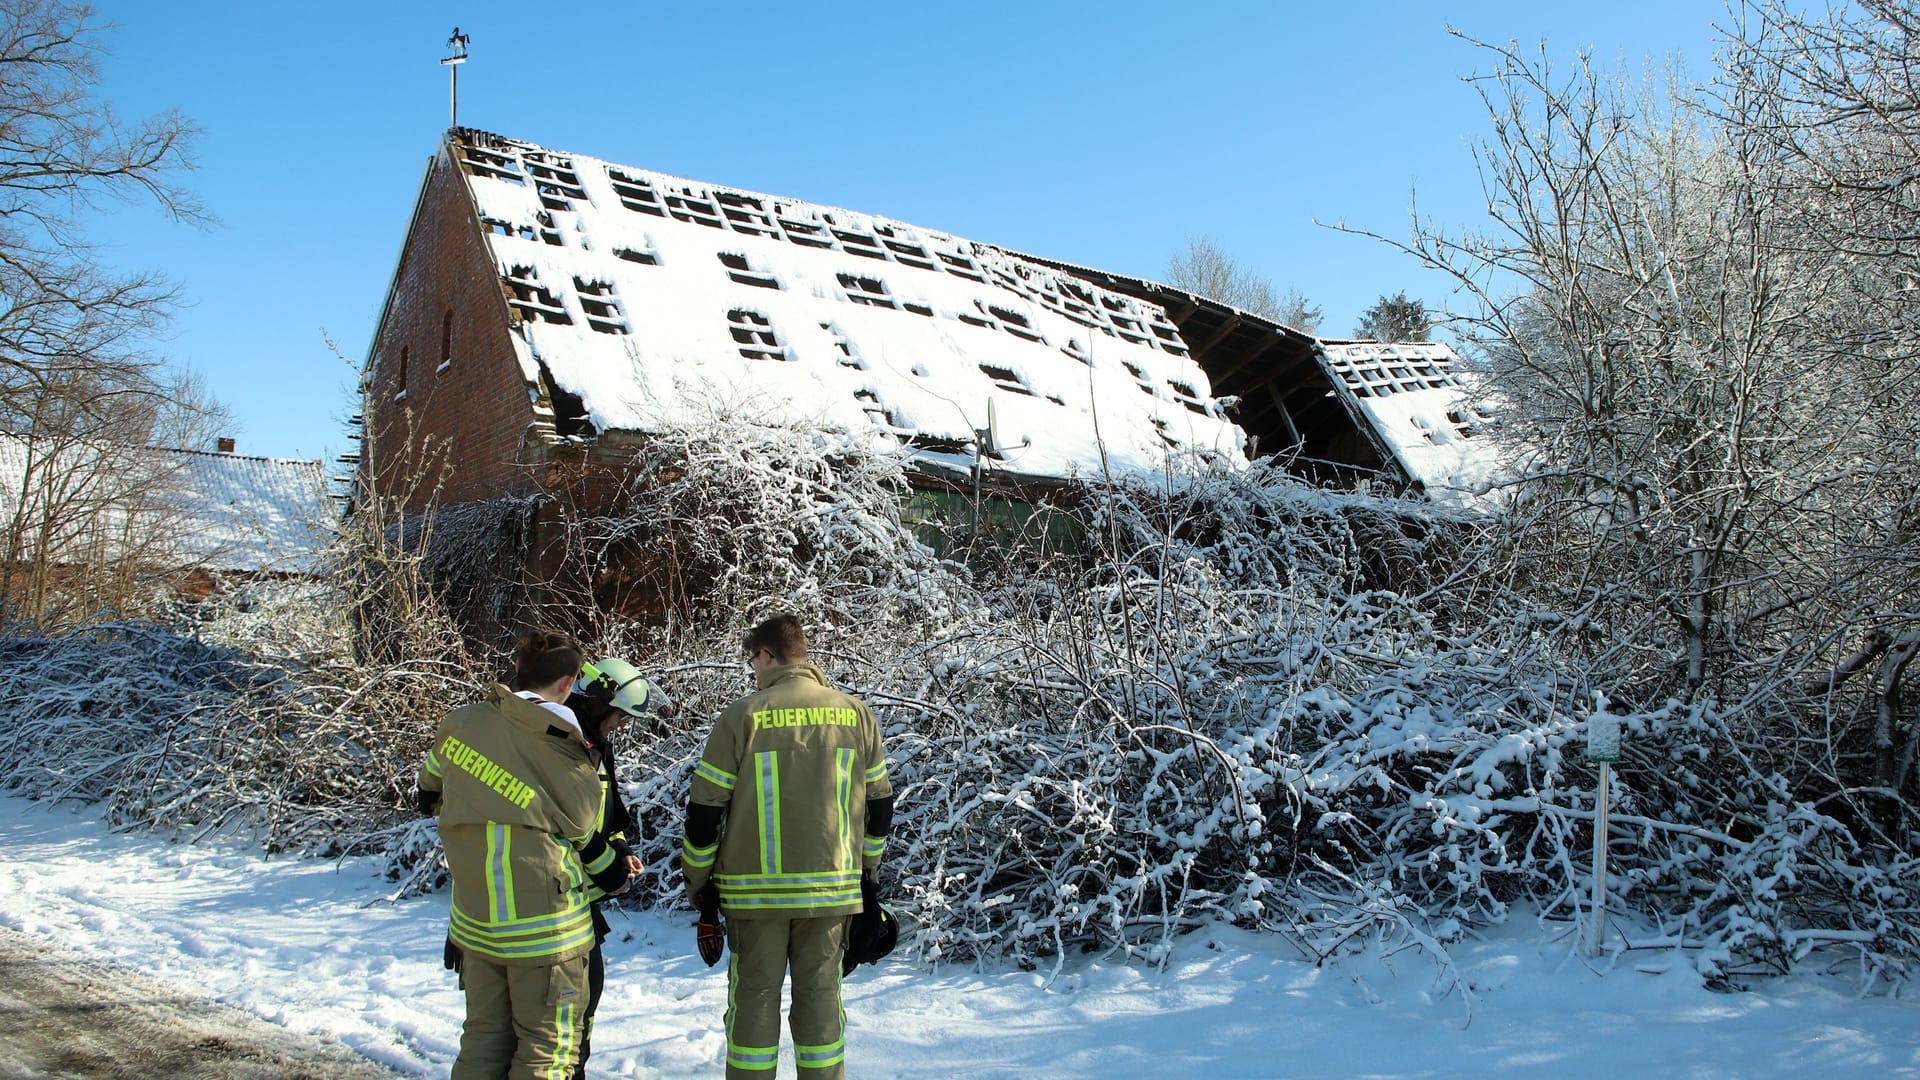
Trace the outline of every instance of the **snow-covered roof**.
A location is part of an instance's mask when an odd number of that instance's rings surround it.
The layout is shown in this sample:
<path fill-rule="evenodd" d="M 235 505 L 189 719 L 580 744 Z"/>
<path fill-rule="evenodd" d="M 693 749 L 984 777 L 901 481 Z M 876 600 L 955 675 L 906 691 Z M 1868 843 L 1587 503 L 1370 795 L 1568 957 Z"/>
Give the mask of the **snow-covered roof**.
<path fill-rule="evenodd" d="M 11 517 L 25 499 L 27 513 L 56 523 L 54 558 L 66 559 L 66 546 L 108 544 L 108 550 L 138 549 L 142 557 L 213 570 L 311 573 L 318 569 L 320 552 L 331 539 L 330 522 L 338 516 L 328 497 L 321 461 L 268 458 L 186 450 L 103 447 L 80 441 L 35 440 L 0 432 L 0 511 Z"/>
<path fill-rule="evenodd" d="M 317 570 L 320 551 L 331 541 L 338 510 L 329 497 L 323 463 L 317 460 L 268 458 L 198 451 L 168 450 L 159 452 L 174 462 L 178 469 L 176 495 L 184 515 L 196 525 L 182 543 L 199 565 L 222 570 L 264 569 L 301 573 Z"/>
<path fill-rule="evenodd" d="M 1394 343 L 1321 341 L 1328 368 L 1343 383 L 1411 480 L 1420 483 L 1434 500 L 1472 501 L 1503 473 L 1494 440 L 1485 437 L 1491 418 L 1473 406 L 1456 373 L 1460 358 L 1442 343 Z"/>
<path fill-rule="evenodd" d="M 576 396 L 595 430 L 656 431 L 701 420 L 720 408 L 871 435 L 877 445 L 911 444 L 931 463 L 963 464 L 993 402 L 1001 469 L 1026 476 L 1064 478 L 1102 469 L 1159 470 L 1170 450 L 1242 458 L 1243 436 L 1214 403 L 1208 381 L 1164 309 L 1048 267 L 938 231 L 838 208 L 708 184 L 463 130 L 447 150 L 458 158 L 518 322 L 514 338 L 527 379 L 539 386 L 542 366 L 559 389 Z"/>

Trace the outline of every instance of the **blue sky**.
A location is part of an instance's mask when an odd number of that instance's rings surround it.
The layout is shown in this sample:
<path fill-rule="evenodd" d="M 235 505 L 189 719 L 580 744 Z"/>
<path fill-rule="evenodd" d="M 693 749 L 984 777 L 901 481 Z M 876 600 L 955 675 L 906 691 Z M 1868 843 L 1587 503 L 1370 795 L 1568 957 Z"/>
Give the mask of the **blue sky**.
<path fill-rule="evenodd" d="M 1422 218 L 1471 227 L 1485 214 L 1467 143 L 1488 130 L 1482 106 L 1462 77 L 1489 63 L 1445 30 L 1547 47 L 1562 60 L 1583 48 L 1636 69 L 1677 52 L 1704 73 L 1726 13 L 1722 0 L 1634 0 L 1574 5 L 1478 0 L 1408 3 L 1105 2 L 604 4 L 337 1 L 326 5 L 104 0 L 96 8 L 109 24 L 101 93 L 128 119 L 178 107 L 204 131 L 189 184 L 221 221 L 205 231 L 167 222 L 146 206 L 119 208 L 98 225 L 115 265 L 170 273 L 189 299 L 159 350 L 198 371 L 233 410 L 241 453 L 330 459 L 350 448 L 342 422 L 394 267 L 423 169 L 450 117 L 445 41 L 456 24 L 471 38 L 471 59 L 460 71 L 460 123 L 614 162 L 871 213 L 1005 247 L 1129 275 L 1163 279 L 1169 257 L 1205 236 L 1281 290 L 1295 286 L 1324 309 L 1323 334 L 1345 334 L 1378 295 L 1404 290 L 1440 307 L 1445 285 L 1384 245 L 1315 224 L 1338 222 L 1404 238 L 1416 197 Z"/>

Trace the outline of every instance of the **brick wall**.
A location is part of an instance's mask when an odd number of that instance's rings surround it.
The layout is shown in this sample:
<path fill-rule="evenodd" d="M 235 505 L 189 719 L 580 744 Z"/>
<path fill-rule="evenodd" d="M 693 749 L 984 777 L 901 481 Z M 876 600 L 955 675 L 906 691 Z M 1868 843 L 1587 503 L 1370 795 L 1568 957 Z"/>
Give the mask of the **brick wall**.
<path fill-rule="evenodd" d="M 534 479 L 525 466 L 544 449 L 524 446 L 527 429 L 534 420 L 526 382 L 509 337 L 509 317 L 497 271 L 456 165 L 443 150 L 432 165 L 373 350 L 365 404 L 365 462 L 383 495 L 417 511 L 434 496 L 435 480 L 443 481 L 437 500 L 444 505 L 531 491 Z"/>

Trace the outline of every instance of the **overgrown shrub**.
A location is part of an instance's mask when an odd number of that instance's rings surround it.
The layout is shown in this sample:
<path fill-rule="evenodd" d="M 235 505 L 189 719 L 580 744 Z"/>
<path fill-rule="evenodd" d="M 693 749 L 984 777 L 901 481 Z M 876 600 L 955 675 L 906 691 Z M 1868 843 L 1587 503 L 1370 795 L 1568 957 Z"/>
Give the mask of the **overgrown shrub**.
<path fill-rule="evenodd" d="M 1608 948 L 1688 949 L 1716 977 L 1845 960 L 1865 986 L 1906 974 L 1916 954 L 1916 865 L 1907 848 L 1853 818 L 1780 723 L 1751 724 L 1752 704 L 1609 704 L 1603 674 L 1579 666 L 1579 620 L 1536 609 L 1484 572 L 1487 522 L 1420 504 L 1308 489 L 1274 468 L 1209 468 L 1089 485 L 1079 506 L 1087 543 L 1071 557 L 1019 552 L 981 580 L 933 559 L 877 500 L 890 481 L 838 490 L 804 453 L 741 454 L 753 433 L 713 429 L 681 445 L 739 462 L 659 489 L 646 528 L 668 507 L 705 523 L 742 508 L 788 525 L 711 541 L 710 556 L 751 562 L 689 618 L 643 629 L 609 623 L 589 651 L 634 658 L 678 703 L 624 738 L 622 786 L 643 821 L 644 876 L 630 903 L 679 904 L 678 841 L 688 783 L 711 716 L 750 685 L 737 657 L 741 630 L 771 609 L 797 608 L 812 628 L 815 662 L 881 716 L 900 808 L 884 876 L 901 910 L 918 926 L 908 953 L 929 961 L 1058 964 L 1077 950 L 1116 951 L 1155 962 L 1183 930 L 1219 918 L 1285 935 L 1310 956 L 1327 958 L 1363 936 L 1394 935 L 1446 962 L 1446 944 L 1475 925 L 1507 918 L 1519 900 L 1585 934 L 1596 777 L 1583 752 L 1587 718 L 1601 708 L 1625 714 L 1627 753 L 1615 773 L 1610 906 L 1664 929 Z M 40 796 L 106 798 L 116 822 L 204 830 L 250 823 L 275 847 L 384 850 L 405 890 L 433 885 L 439 866 L 430 826 L 405 809 L 419 755 L 443 711 L 472 698 L 492 672 L 441 656 L 359 666 L 238 651 L 118 625 L 68 637 L 13 640 L 0 653 L 0 672 L 17 692 L 0 757 L 10 786 Z M 445 629 L 410 627 L 414 648 L 440 648 Z M 792 462 L 812 479 L 779 481 Z M 860 544 L 827 542 L 851 528 Z"/>

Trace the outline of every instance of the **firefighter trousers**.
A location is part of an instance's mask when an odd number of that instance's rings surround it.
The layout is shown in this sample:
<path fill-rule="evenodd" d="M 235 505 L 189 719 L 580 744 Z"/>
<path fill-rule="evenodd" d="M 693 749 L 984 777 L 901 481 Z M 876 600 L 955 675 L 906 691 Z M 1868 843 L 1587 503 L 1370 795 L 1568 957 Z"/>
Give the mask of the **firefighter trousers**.
<path fill-rule="evenodd" d="M 584 955 L 552 965 L 503 965 L 467 950 L 462 957 L 462 977 L 466 989 L 467 1015 L 450 1080 L 572 1080 L 583 1036 L 588 999 L 588 957 Z"/>
<path fill-rule="evenodd" d="M 818 918 L 731 918 L 726 925 L 729 941 L 729 997 L 726 1018 L 727 1055 L 725 1076 L 730 1080 L 772 1080 L 779 1050 L 781 989 L 791 973 L 791 1010 L 789 1019 L 800 1080 L 844 1080 L 844 1018 L 840 989 L 846 920 L 845 916 Z"/>

